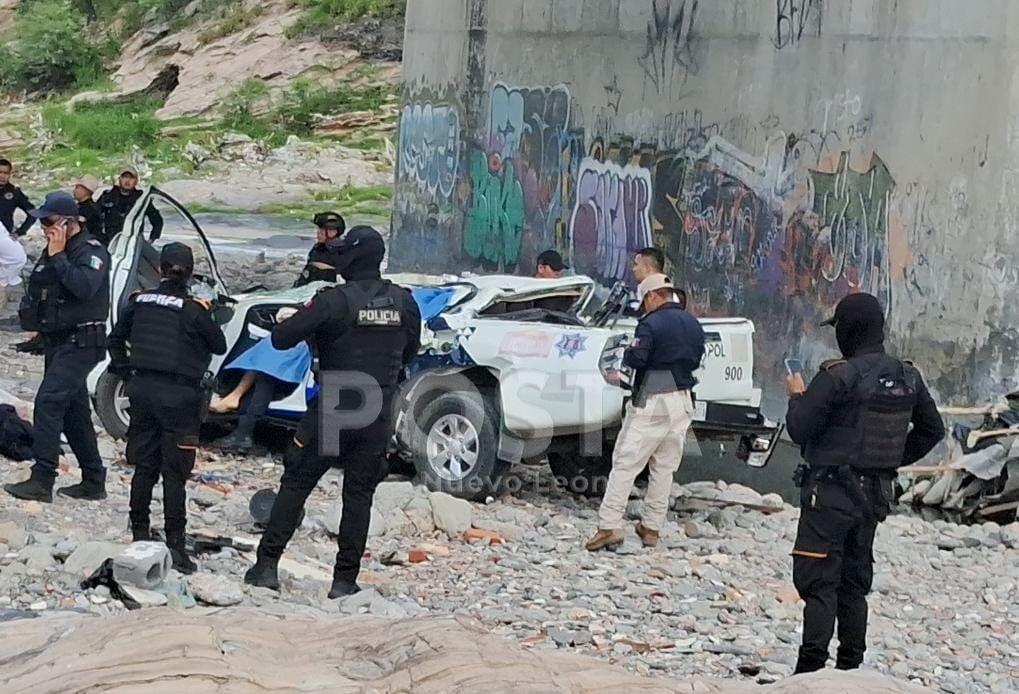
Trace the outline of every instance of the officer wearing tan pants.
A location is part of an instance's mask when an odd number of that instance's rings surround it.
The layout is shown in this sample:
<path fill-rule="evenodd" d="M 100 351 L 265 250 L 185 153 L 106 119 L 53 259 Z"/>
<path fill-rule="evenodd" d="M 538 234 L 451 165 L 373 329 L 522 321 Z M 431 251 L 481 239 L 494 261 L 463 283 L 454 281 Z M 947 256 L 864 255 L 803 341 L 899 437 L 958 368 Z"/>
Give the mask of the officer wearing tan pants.
<path fill-rule="evenodd" d="M 691 390 L 697 382 L 692 373 L 700 366 L 705 350 L 705 337 L 699 322 L 675 302 L 675 288 L 664 274 L 653 274 L 640 283 L 638 296 L 645 314 L 637 326 L 635 337 L 624 356 L 624 364 L 635 370 L 634 395 L 627 407 L 627 413 L 613 452 L 613 465 L 599 513 L 599 531 L 585 544 L 589 552 L 612 548 L 624 542 L 623 519 L 627 502 L 635 480 L 647 464 L 650 470 L 643 517 L 635 528 L 645 546 L 655 547 L 666 518 L 673 478 L 681 462 L 686 435 L 692 420 L 693 406 Z"/>

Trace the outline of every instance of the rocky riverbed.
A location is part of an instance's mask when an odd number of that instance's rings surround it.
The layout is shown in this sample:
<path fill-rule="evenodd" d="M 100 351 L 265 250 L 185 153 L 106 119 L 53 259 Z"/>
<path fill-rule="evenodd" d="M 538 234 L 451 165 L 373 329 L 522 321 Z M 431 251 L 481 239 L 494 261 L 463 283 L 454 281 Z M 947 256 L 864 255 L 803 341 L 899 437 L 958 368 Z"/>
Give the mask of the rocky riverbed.
<path fill-rule="evenodd" d="M 340 472 L 329 474 L 310 499 L 306 517 L 286 555 L 282 593 L 247 588 L 240 579 L 253 560 L 250 544 L 258 541 L 247 505 L 256 490 L 275 487 L 282 468 L 273 456 L 235 457 L 202 451 L 189 492 L 190 528 L 204 538 L 237 538 L 236 546 L 208 549 L 198 556 L 200 570 L 160 609 L 184 609 L 197 604 L 283 609 L 312 614 L 366 614 L 399 618 L 420 615 L 466 615 L 526 647 L 585 653 L 652 677 L 716 676 L 766 684 L 790 675 L 795 660 L 802 606 L 792 585 L 790 551 L 799 512 L 775 496 L 764 496 L 738 485 L 699 483 L 674 487 L 674 510 L 659 549 L 644 550 L 633 533 L 617 553 L 588 554 L 581 544 L 596 528 L 596 503 L 560 492 L 547 472 L 520 468 L 515 493 L 477 505 L 434 494 L 404 479 L 392 477 L 379 488 L 362 580 L 365 592 L 337 603 L 326 598 L 339 514 Z M 948 692 L 1010 692 L 1019 690 L 1019 608 L 1013 599 L 1019 584 L 1019 526 L 962 526 L 893 515 L 878 532 L 868 668 Z M 75 502 L 57 495 L 52 506 L 19 501 L 0 493 L 0 619 L 44 617 L 68 610 L 106 615 L 127 610 L 106 587 L 82 590 L 79 582 L 128 542 L 127 511 L 131 470 L 124 461 L 124 445 L 101 434 L 101 450 L 109 468 L 109 499 L 99 503 Z M 27 416 L 42 370 L 41 358 L 13 355 L 9 346 L 23 336 L 0 330 L 0 395 Z M 256 260 L 227 272 L 238 278 L 282 274 L 278 260 Z M 0 483 L 26 476 L 28 465 L 0 459 Z M 73 455 L 67 453 L 58 485 L 71 484 L 79 478 Z M 637 519 L 642 505 L 638 492 L 630 504 L 630 516 Z M 161 523 L 157 500 L 154 524 Z"/>

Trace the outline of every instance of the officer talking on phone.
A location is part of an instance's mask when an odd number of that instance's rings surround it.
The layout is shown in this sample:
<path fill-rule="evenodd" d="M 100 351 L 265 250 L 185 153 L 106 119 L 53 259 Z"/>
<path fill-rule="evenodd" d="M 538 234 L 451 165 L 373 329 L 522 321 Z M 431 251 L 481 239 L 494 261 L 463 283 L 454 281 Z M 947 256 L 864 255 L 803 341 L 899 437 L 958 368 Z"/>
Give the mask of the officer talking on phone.
<path fill-rule="evenodd" d="M 59 489 L 62 494 L 76 499 L 97 500 L 105 498 L 105 469 L 98 450 L 86 384 L 87 375 L 105 357 L 106 343 L 105 326 L 109 310 L 109 256 L 104 246 L 81 228 L 77 203 L 69 192 L 57 191 L 47 195 L 42 205 L 28 212 L 41 223 L 48 244 L 32 273 L 19 310 L 22 329 L 41 334 L 45 360 L 44 375 L 35 400 L 33 442 L 34 463 L 29 480 L 4 486 L 6 491 L 17 498 L 50 503 L 58 467 L 63 432 L 82 470 L 82 483 Z"/>
<path fill-rule="evenodd" d="M 829 643 L 838 625 L 837 669 L 856 669 L 862 664 L 866 647 L 868 610 L 866 598 L 873 582 L 873 544 L 877 525 L 887 517 L 893 502 L 893 484 L 898 467 L 913 463 L 927 454 L 945 435 L 943 422 L 920 374 L 911 364 L 886 354 L 884 347 L 884 313 L 875 296 L 861 293 L 848 296 L 838 304 L 833 318 L 824 324 L 835 326 L 836 338 L 844 358 L 827 361 L 807 388 L 792 359 L 787 384 L 790 397 L 786 422 L 791 439 L 799 445 L 806 464 L 797 471 L 797 483 L 801 488 L 801 513 L 793 553 L 793 583 L 805 602 L 803 636 L 795 673 L 821 670 L 827 662 Z"/>

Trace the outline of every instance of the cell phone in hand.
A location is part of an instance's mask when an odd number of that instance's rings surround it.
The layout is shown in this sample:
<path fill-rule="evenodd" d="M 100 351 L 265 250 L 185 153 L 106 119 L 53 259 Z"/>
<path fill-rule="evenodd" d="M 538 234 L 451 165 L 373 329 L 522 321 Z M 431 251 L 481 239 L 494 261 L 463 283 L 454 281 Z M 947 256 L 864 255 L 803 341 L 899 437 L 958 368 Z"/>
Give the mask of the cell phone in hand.
<path fill-rule="evenodd" d="M 786 359 L 785 364 L 787 372 L 790 376 L 798 374 L 802 376 L 803 374 L 803 367 L 802 362 L 798 359 Z"/>

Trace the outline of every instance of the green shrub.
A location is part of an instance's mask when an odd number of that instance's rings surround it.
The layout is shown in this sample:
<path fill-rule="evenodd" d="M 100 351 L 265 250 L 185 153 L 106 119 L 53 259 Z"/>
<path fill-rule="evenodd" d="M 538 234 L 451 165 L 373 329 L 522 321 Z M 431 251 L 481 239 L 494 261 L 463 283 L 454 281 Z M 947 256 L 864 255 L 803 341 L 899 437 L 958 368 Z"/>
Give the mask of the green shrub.
<path fill-rule="evenodd" d="M 109 103 L 81 104 L 72 111 L 63 104 L 53 103 L 43 107 L 44 124 L 51 130 L 60 132 L 62 142 L 71 147 L 108 153 L 129 152 L 133 146 L 144 148 L 154 143 L 159 132 L 160 124 L 153 114 L 160 105 L 157 100 L 138 99 L 122 103 Z"/>
<path fill-rule="evenodd" d="M 307 136 L 312 133 L 317 117 L 353 111 L 374 111 L 380 109 L 391 95 L 390 87 L 384 85 L 323 87 L 304 80 L 297 80 L 274 99 L 270 96 L 268 86 L 263 82 L 256 79 L 249 81 L 224 100 L 221 110 L 223 126 L 275 145 L 282 144 L 289 135 Z"/>
<path fill-rule="evenodd" d="M 343 85 L 332 88 L 318 86 L 304 80 L 298 80 L 293 83 L 284 95 L 275 111 L 275 119 L 286 132 L 301 135 L 311 134 L 317 116 L 357 111 L 374 111 L 380 109 L 385 102 L 389 93 L 388 87 L 380 85 L 354 87 Z"/>
<path fill-rule="evenodd" d="M 90 84 L 103 74 L 102 61 L 98 50 L 89 40 L 83 15 L 67 0 L 35 0 L 19 12 L 16 19 L 14 40 L 9 49 L 8 68 L 10 86 L 27 90 L 53 92 L 77 85 Z"/>

